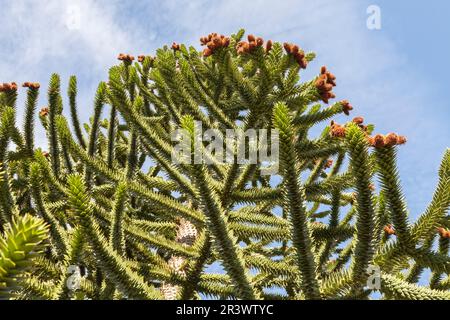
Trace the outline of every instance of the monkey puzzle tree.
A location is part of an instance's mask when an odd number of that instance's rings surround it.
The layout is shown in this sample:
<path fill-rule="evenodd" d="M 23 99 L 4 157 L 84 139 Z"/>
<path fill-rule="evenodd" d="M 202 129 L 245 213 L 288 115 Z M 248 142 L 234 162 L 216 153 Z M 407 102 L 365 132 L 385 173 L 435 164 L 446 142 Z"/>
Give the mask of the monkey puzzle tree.
<path fill-rule="evenodd" d="M 132 55 L 120 54 L 121 64 L 110 68 L 108 81 L 98 85 L 90 122 L 81 126 L 77 113 L 77 84 L 75 76 L 70 78 L 68 89 L 70 120 L 64 117 L 59 75 L 52 74 L 48 90 L 48 106 L 38 113 L 48 138 L 48 152 L 35 148 L 33 132 L 39 85 L 28 82 L 24 127 L 22 131 L 15 123 L 17 88 L 16 83 L 4 83 L 0 89 L 0 160 L 3 164 L 0 182 L 0 230 L 13 238 L 6 225 L 25 214 L 38 217 L 48 224 L 48 249 L 38 256 L 20 255 L 33 268 L 22 271 L 28 276 L 6 291 L 9 297 L 28 299 L 197 299 L 203 297 L 251 299 L 366 299 L 376 290 L 389 299 L 450 299 L 449 218 L 447 212 L 450 205 L 450 150 L 445 152 L 439 172 L 439 182 L 430 205 L 414 223 L 409 217 L 396 166 L 396 148 L 407 140 L 394 133 L 372 136 L 373 127 L 357 117 L 342 126 L 333 121 L 318 136 L 312 137 L 309 130 L 342 113 L 348 116 L 353 107 L 345 100 L 330 104 L 337 78 L 323 66 L 315 79 L 300 83 L 300 74 L 314 58 L 314 53 L 306 53 L 296 45 L 275 43 L 250 35 L 244 42 L 242 30 L 229 37 L 214 33 L 202 38 L 203 52 L 177 44 L 157 50 L 156 56 L 139 56 L 136 64 Z M 210 148 L 211 141 L 199 141 L 194 138 L 196 123 L 225 137 L 227 130 L 263 129 L 278 134 L 279 158 L 275 165 L 279 170 L 268 175 L 262 163 L 238 162 L 240 151 L 247 155 L 262 145 L 254 141 L 241 146 L 223 140 L 226 153 L 234 161 L 222 162 Z M 208 162 L 174 161 L 173 133 L 179 128 L 189 133 L 189 161 L 200 151 L 207 156 Z M 428 286 L 416 286 L 424 269 L 431 269 L 432 275 Z M 209 273 L 206 267 L 217 262 L 223 267 L 223 272 Z M 377 270 L 381 286 L 372 286 L 372 270 Z M 2 259 L 9 254 L 8 247 L 0 246 Z M 0 283 L 7 287 L 2 280 L 3 269 L 0 263 Z M 69 271 L 79 268 L 76 279 Z M 374 180 L 379 180 L 379 192 L 375 189 Z"/>

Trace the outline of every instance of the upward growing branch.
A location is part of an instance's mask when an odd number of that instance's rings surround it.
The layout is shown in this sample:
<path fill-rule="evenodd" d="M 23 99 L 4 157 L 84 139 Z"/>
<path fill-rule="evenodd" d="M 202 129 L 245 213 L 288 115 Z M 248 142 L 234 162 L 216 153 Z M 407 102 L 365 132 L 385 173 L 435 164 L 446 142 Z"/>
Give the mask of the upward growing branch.
<path fill-rule="evenodd" d="M 356 232 L 356 242 L 354 250 L 354 257 L 351 270 L 352 272 L 353 286 L 356 288 L 364 284 L 368 279 L 367 269 L 374 253 L 373 242 L 375 235 L 375 216 L 373 204 L 372 192 L 370 186 L 371 169 L 369 163 L 366 138 L 364 133 L 356 124 L 351 124 L 346 130 L 346 137 L 350 158 L 350 167 L 356 178 L 356 197 L 357 209 Z"/>
<path fill-rule="evenodd" d="M 296 166 L 297 160 L 293 143 L 294 139 L 294 131 L 291 118 L 287 107 L 284 103 L 280 103 L 275 106 L 273 119 L 275 128 L 279 130 L 280 144 L 280 158 L 285 186 L 284 191 L 285 205 L 288 210 L 291 223 L 293 244 L 297 254 L 297 263 L 302 276 L 301 288 L 307 299 L 320 299 L 320 294 L 315 272 L 316 267 L 311 249 L 312 240 L 311 240 L 307 222 L 306 209 L 304 205 L 305 198 L 304 189 L 300 186 L 299 179 L 299 173 Z"/>

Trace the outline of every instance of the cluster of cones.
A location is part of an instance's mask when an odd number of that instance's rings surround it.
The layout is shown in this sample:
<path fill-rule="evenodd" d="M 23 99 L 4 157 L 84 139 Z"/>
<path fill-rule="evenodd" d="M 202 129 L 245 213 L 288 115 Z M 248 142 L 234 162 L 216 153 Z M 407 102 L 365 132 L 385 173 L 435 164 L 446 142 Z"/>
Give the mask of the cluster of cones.
<path fill-rule="evenodd" d="M 306 69 L 308 62 L 305 58 L 305 54 L 303 50 L 300 49 L 299 46 L 291 43 L 284 43 L 283 46 L 287 53 L 293 55 L 295 59 L 299 65 L 301 69 Z"/>
<path fill-rule="evenodd" d="M 318 221 L 314 221 L 313 220 L 312 225 L 314 225 L 318 227 L 323 227 L 326 225 L 323 223 Z"/>
<path fill-rule="evenodd" d="M 40 84 L 38 83 L 28 82 L 26 82 L 22 84 L 22 87 L 33 89 L 38 89 L 40 88 Z"/>
<path fill-rule="evenodd" d="M 139 63 L 143 63 L 147 57 L 150 59 L 150 66 L 153 66 L 154 60 L 155 62 L 155 57 L 143 55 L 139 55 L 137 60 Z"/>
<path fill-rule="evenodd" d="M 353 106 L 346 100 L 342 100 L 341 103 L 343 110 L 344 114 L 348 116 L 349 116 L 350 111 L 353 110 Z M 355 118 L 353 121 L 355 122 Z"/>
<path fill-rule="evenodd" d="M 230 38 L 225 36 L 221 34 L 220 35 L 216 33 L 212 33 L 207 36 L 199 38 L 202 46 L 206 46 L 208 47 L 203 50 L 203 57 L 207 57 L 213 54 L 217 49 L 225 47 L 228 47 L 230 43 Z"/>
<path fill-rule="evenodd" d="M 12 83 L 6 83 L 0 84 L 0 92 L 16 91 L 18 87 L 16 83 L 14 82 L 10 82 Z"/>
<path fill-rule="evenodd" d="M 327 159 L 327 160 L 324 165 L 324 169 L 331 168 L 333 164 L 333 160 L 331 159 Z M 316 165 L 318 165 L 323 160 L 319 159 L 316 159 L 313 163 Z"/>
<path fill-rule="evenodd" d="M 119 54 L 117 59 L 121 61 L 128 62 L 132 62 L 134 60 L 134 56 L 127 54 L 121 53 Z"/>
<path fill-rule="evenodd" d="M 400 145 L 405 144 L 407 140 L 405 136 L 398 135 L 395 133 L 389 133 L 386 135 L 378 134 L 374 136 L 370 137 L 368 137 L 368 141 L 370 145 L 376 148 L 390 147 L 391 146 Z"/>
<path fill-rule="evenodd" d="M 331 168 L 332 164 L 333 166 L 333 161 L 332 159 L 328 159 L 325 164 L 325 168 Z"/>
<path fill-rule="evenodd" d="M 336 84 L 335 82 L 336 78 L 333 74 L 329 72 L 325 66 L 321 66 L 321 73 L 317 79 L 315 83 L 315 85 L 318 90 L 323 102 L 328 104 L 329 99 L 335 98 L 335 94 L 332 91 Z"/>
<path fill-rule="evenodd" d="M 440 227 L 438 227 L 437 230 L 441 237 L 446 239 L 450 239 L 450 231 L 444 228 Z"/>
<path fill-rule="evenodd" d="M 260 37 L 255 37 L 255 36 L 251 34 L 247 36 L 248 42 L 246 41 L 241 41 L 237 44 L 236 48 L 237 52 L 239 55 L 247 53 L 250 53 L 256 49 L 256 48 L 261 47 L 264 45 L 264 40 Z M 266 44 L 265 51 L 268 52 L 271 50 L 272 46 L 272 42 L 270 39 Z"/>
<path fill-rule="evenodd" d="M 45 107 L 41 109 L 39 113 L 39 116 L 43 117 L 47 116 L 49 112 L 49 108 L 47 107 Z"/>
<path fill-rule="evenodd" d="M 384 226 L 384 230 L 386 234 L 391 235 L 395 235 L 395 230 L 391 224 Z"/>

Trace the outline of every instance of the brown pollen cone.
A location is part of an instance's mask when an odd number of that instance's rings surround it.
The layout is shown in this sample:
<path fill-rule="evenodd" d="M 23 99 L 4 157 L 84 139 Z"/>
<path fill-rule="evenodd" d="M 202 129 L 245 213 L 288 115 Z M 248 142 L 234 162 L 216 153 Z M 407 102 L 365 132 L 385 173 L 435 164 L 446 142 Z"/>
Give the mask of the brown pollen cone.
<path fill-rule="evenodd" d="M 124 62 L 132 62 L 134 60 L 134 56 L 127 54 L 119 53 L 121 54 L 119 54 L 117 59 Z"/>
<path fill-rule="evenodd" d="M 205 48 L 203 51 L 203 55 L 204 57 L 208 57 L 208 56 L 212 55 L 212 50 L 208 48 Z"/>
<path fill-rule="evenodd" d="M 257 38 L 253 35 L 248 35 L 248 42 L 244 41 L 240 41 L 237 45 L 236 48 L 237 52 L 239 55 L 243 54 L 250 53 L 254 50 L 259 47 L 263 47 L 264 41 L 261 37 L 257 37 Z M 270 46 L 271 48 L 271 43 Z M 266 50 L 267 52 L 267 47 Z"/>
<path fill-rule="evenodd" d="M 372 146 L 376 148 L 381 148 L 385 146 L 384 138 L 383 135 L 379 134 L 376 134 L 372 139 Z"/>
<path fill-rule="evenodd" d="M 345 133 L 346 133 L 345 127 L 342 126 L 338 124 L 333 122 L 333 123 L 331 126 L 330 135 L 333 137 L 345 137 Z"/>
<path fill-rule="evenodd" d="M 387 146 L 393 146 L 397 144 L 398 136 L 397 134 L 393 133 L 388 133 L 384 138 L 384 144 Z"/>
<path fill-rule="evenodd" d="M 442 238 L 449 239 L 450 237 L 450 231 L 445 229 L 446 228 L 441 227 L 438 227 L 437 230 L 438 232 Z"/>
<path fill-rule="evenodd" d="M 22 87 L 33 89 L 37 89 L 40 88 L 40 84 L 38 83 L 28 82 L 24 82 L 22 85 Z"/>
<path fill-rule="evenodd" d="M 295 58 L 301 69 L 306 69 L 308 62 L 304 57 L 299 57 L 301 56 L 297 55 L 296 58 Z"/>
<path fill-rule="evenodd" d="M 353 122 L 359 125 L 363 123 L 364 122 L 364 118 L 359 116 L 358 117 L 354 117 L 352 121 Z"/>
<path fill-rule="evenodd" d="M 221 48 L 228 47 L 230 43 L 230 38 L 223 35 L 220 35 L 216 33 L 211 33 L 207 36 L 203 37 L 200 38 L 201 45 L 208 47 L 203 50 L 203 57 L 207 57 L 213 54 L 217 49 Z"/>
<path fill-rule="evenodd" d="M 320 74 L 315 82 L 315 86 L 317 89 L 323 102 L 328 104 L 329 99 L 335 98 L 335 94 L 331 91 L 336 84 L 334 80 L 335 78 L 326 68 L 325 66 L 321 66 Z M 303 57 L 299 63 L 305 63 L 305 68 L 307 62 L 305 58 L 303 52 L 297 53 L 303 55 Z M 344 107 L 344 113 L 348 114 L 349 109 Z"/>
<path fill-rule="evenodd" d="M 258 46 L 262 46 L 264 42 L 264 40 L 260 37 L 259 36 L 256 40 L 257 47 Z"/>
<path fill-rule="evenodd" d="M 343 100 L 342 103 L 343 110 L 344 114 L 348 116 L 349 115 L 351 110 L 353 110 L 353 106 L 346 100 Z"/>
<path fill-rule="evenodd" d="M 397 145 L 401 145 L 405 143 L 406 143 L 406 138 L 395 133 L 388 133 L 388 134 L 384 136 L 380 134 L 378 134 L 372 137 L 368 137 L 368 141 L 370 145 L 376 148 L 389 147 L 391 147 Z"/>
<path fill-rule="evenodd" d="M 308 62 L 305 58 L 305 55 L 303 51 L 299 46 L 291 43 L 284 43 L 283 46 L 288 55 L 292 55 L 296 61 L 299 65 L 301 69 L 306 69 Z"/>
<path fill-rule="evenodd" d="M 224 47 L 228 47 L 230 43 L 230 38 L 228 37 L 224 37 L 223 39 L 222 37 L 221 46 Z"/>
<path fill-rule="evenodd" d="M 12 83 L 6 83 L 0 84 L 0 92 L 16 91 L 18 87 L 16 83 L 14 82 L 10 82 Z"/>
<path fill-rule="evenodd" d="M 397 139 L 397 145 L 402 145 L 406 143 L 407 141 L 406 137 L 404 136 L 398 136 Z"/>

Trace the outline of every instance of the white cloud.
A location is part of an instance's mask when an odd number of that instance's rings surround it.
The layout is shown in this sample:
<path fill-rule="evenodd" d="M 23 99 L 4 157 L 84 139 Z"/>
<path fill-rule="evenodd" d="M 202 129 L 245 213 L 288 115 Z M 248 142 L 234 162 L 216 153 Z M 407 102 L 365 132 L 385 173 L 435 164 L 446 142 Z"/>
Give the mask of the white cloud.
<path fill-rule="evenodd" d="M 93 68 L 97 71 L 109 67 L 118 51 L 131 47 L 129 37 L 114 21 L 114 7 L 102 6 L 96 1 L 90 0 L 81 0 L 76 2 L 66 0 L 62 1 L 46 1 L 45 3 L 34 1 L 12 1 L 2 4 L 2 10 L 0 16 L 2 23 L 2 31 L 0 37 L 2 45 L 0 53 L 4 59 L 0 59 L 0 71 L 3 78 L 32 77 L 45 70 L 49 73 L 48 67 L 73 65 L 82 67 Z M 79 19 L 79 28 L 72 28 L 70 22 L 78 19 L 71 14 L 70 8 L 75 8 L 72 12 L 80 14 Z"/>

